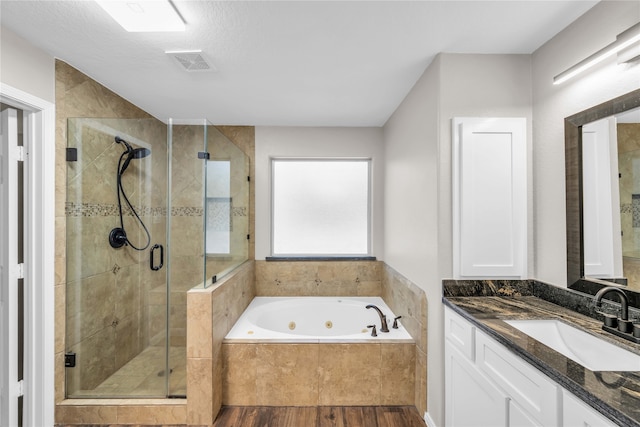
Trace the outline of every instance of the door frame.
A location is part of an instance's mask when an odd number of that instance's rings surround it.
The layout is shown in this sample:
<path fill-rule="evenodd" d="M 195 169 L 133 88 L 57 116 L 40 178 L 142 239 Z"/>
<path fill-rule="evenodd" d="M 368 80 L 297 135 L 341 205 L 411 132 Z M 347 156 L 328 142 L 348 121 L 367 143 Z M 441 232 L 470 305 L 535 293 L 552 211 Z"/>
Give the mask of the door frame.
<path fill-rule="evenodd" d="M 25 213 L 24 224 L 25 235 L 24 242 L 24 305 L 24 375 L 23 386 L 24 396 L 23 417 L 24 425 L 52 426 L 54 422 L 55 394 L 54 378 L 55 366 L 55 287 L 55 153 L 55 104 L 3 83 L 0 86 L 0 102 L 23 111 L 24 130 L 24 144 L 29 162 L 25 165 L 24 194 Z M 0 325 L 4 329 L 17 325 Z"/>

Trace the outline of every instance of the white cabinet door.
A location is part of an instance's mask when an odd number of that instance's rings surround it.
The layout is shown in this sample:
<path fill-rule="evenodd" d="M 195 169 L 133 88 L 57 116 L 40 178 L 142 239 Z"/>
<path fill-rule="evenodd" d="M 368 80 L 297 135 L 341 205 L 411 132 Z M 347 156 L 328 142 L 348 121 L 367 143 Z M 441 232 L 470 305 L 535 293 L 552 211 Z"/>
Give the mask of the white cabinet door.
<path fill-rule="evenodd" d="M 604 417 L 595 410 L 580 400 L 567 390 L 563 390 L 563 427 L 613 427 L 617 425 Z"/>
<path fill-rule="evenodd" d="M 514 401 L 524 411 L 541 426 L 548 427 L 558 426 L 559 422 L 558 410 L 559 388 L 555 382 L 487 335 L 477 330 L 476 335 L 476 366 Z"/>
<path fill-rule="evenodd" d="M 507 405 L 508 401 L 507 396 L 478 371 L 474 365 L 448 341 L 445 341 L 445 383 L 446 387 L 445 394 L 445 425 L 449 427 L 493 427 L 506 426 Z"/>
<path fill-rule="evenodd" d="M 508 413 L 508 427 L 546 427 L 539 423 L 525 411 L 513 400 L 509 400 Z"/>
<path fill-rule="evenodd" d="M 454 278 L 523 278 L 527 276 L 527 167 L 526 118 L 453 118 L 453 222 Z"/>

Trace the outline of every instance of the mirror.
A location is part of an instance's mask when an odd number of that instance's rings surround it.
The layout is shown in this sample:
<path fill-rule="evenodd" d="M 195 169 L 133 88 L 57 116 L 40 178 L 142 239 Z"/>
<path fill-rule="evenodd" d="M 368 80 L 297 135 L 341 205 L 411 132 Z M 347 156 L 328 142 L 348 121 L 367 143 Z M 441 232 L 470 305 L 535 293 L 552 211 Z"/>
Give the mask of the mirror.
<path fill-rule="evenodd" d="M 628 113 L 640 107 L 640 89 L 565 118 L 566 213 L 567 225 L 567 279 L 570 288 L 593 293 L 608 282 L 626 285 L 629 290 L 640 291 L 640 261 L 633 252 L 637 253 L 640 247 L 640 179 L 640 137 L 630 137 L 626 124 L 630 121 Z M 619 136 L 620 144 L 612 144 L 602 152 L 599 133 Z M 636 263 L 638 272 L 634 273 L 628 267 Z M 622 123 L 612 124 L 611 117 L 615 117 Z M 636 182 L 630 179 L 637 167 Z M 640 129 L 640 124 L 629 127 L 634 128 Z M 635 140 L 636 148 L 629 142 Z"/>

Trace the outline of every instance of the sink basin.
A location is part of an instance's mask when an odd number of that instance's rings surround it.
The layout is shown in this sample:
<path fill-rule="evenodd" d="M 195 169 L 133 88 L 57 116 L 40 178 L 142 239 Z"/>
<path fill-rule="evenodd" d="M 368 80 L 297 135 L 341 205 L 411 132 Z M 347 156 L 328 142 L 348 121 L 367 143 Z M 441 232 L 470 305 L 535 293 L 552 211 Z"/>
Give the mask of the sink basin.
<path fill-rule="evenodd" d="M 546 320 L 504 320 L 508 324 L 592 371 L 640 371 L 640 356 L 561 321 L 550 319 Z"/>

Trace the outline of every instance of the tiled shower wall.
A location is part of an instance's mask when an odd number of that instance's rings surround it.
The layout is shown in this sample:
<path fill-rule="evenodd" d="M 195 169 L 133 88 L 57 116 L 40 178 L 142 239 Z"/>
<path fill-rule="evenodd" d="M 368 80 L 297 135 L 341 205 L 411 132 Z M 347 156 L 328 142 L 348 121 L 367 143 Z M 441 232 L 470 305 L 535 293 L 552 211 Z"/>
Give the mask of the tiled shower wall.
<path fill-rule="evenodd" d="M 619 182 L 620 196 L 620 210 L 621 226 L 623 234 L 622 238 L 623 262 L 623 274 L 628 280 L 628 288 L 634 290 L 640 290 L 640 188 L 637 183 L 640 176 L 640 129 L 640 124 L 628 123 L 619 123 L 617 127 L 618 145 L 618 165 L 620 176 Z"/>

